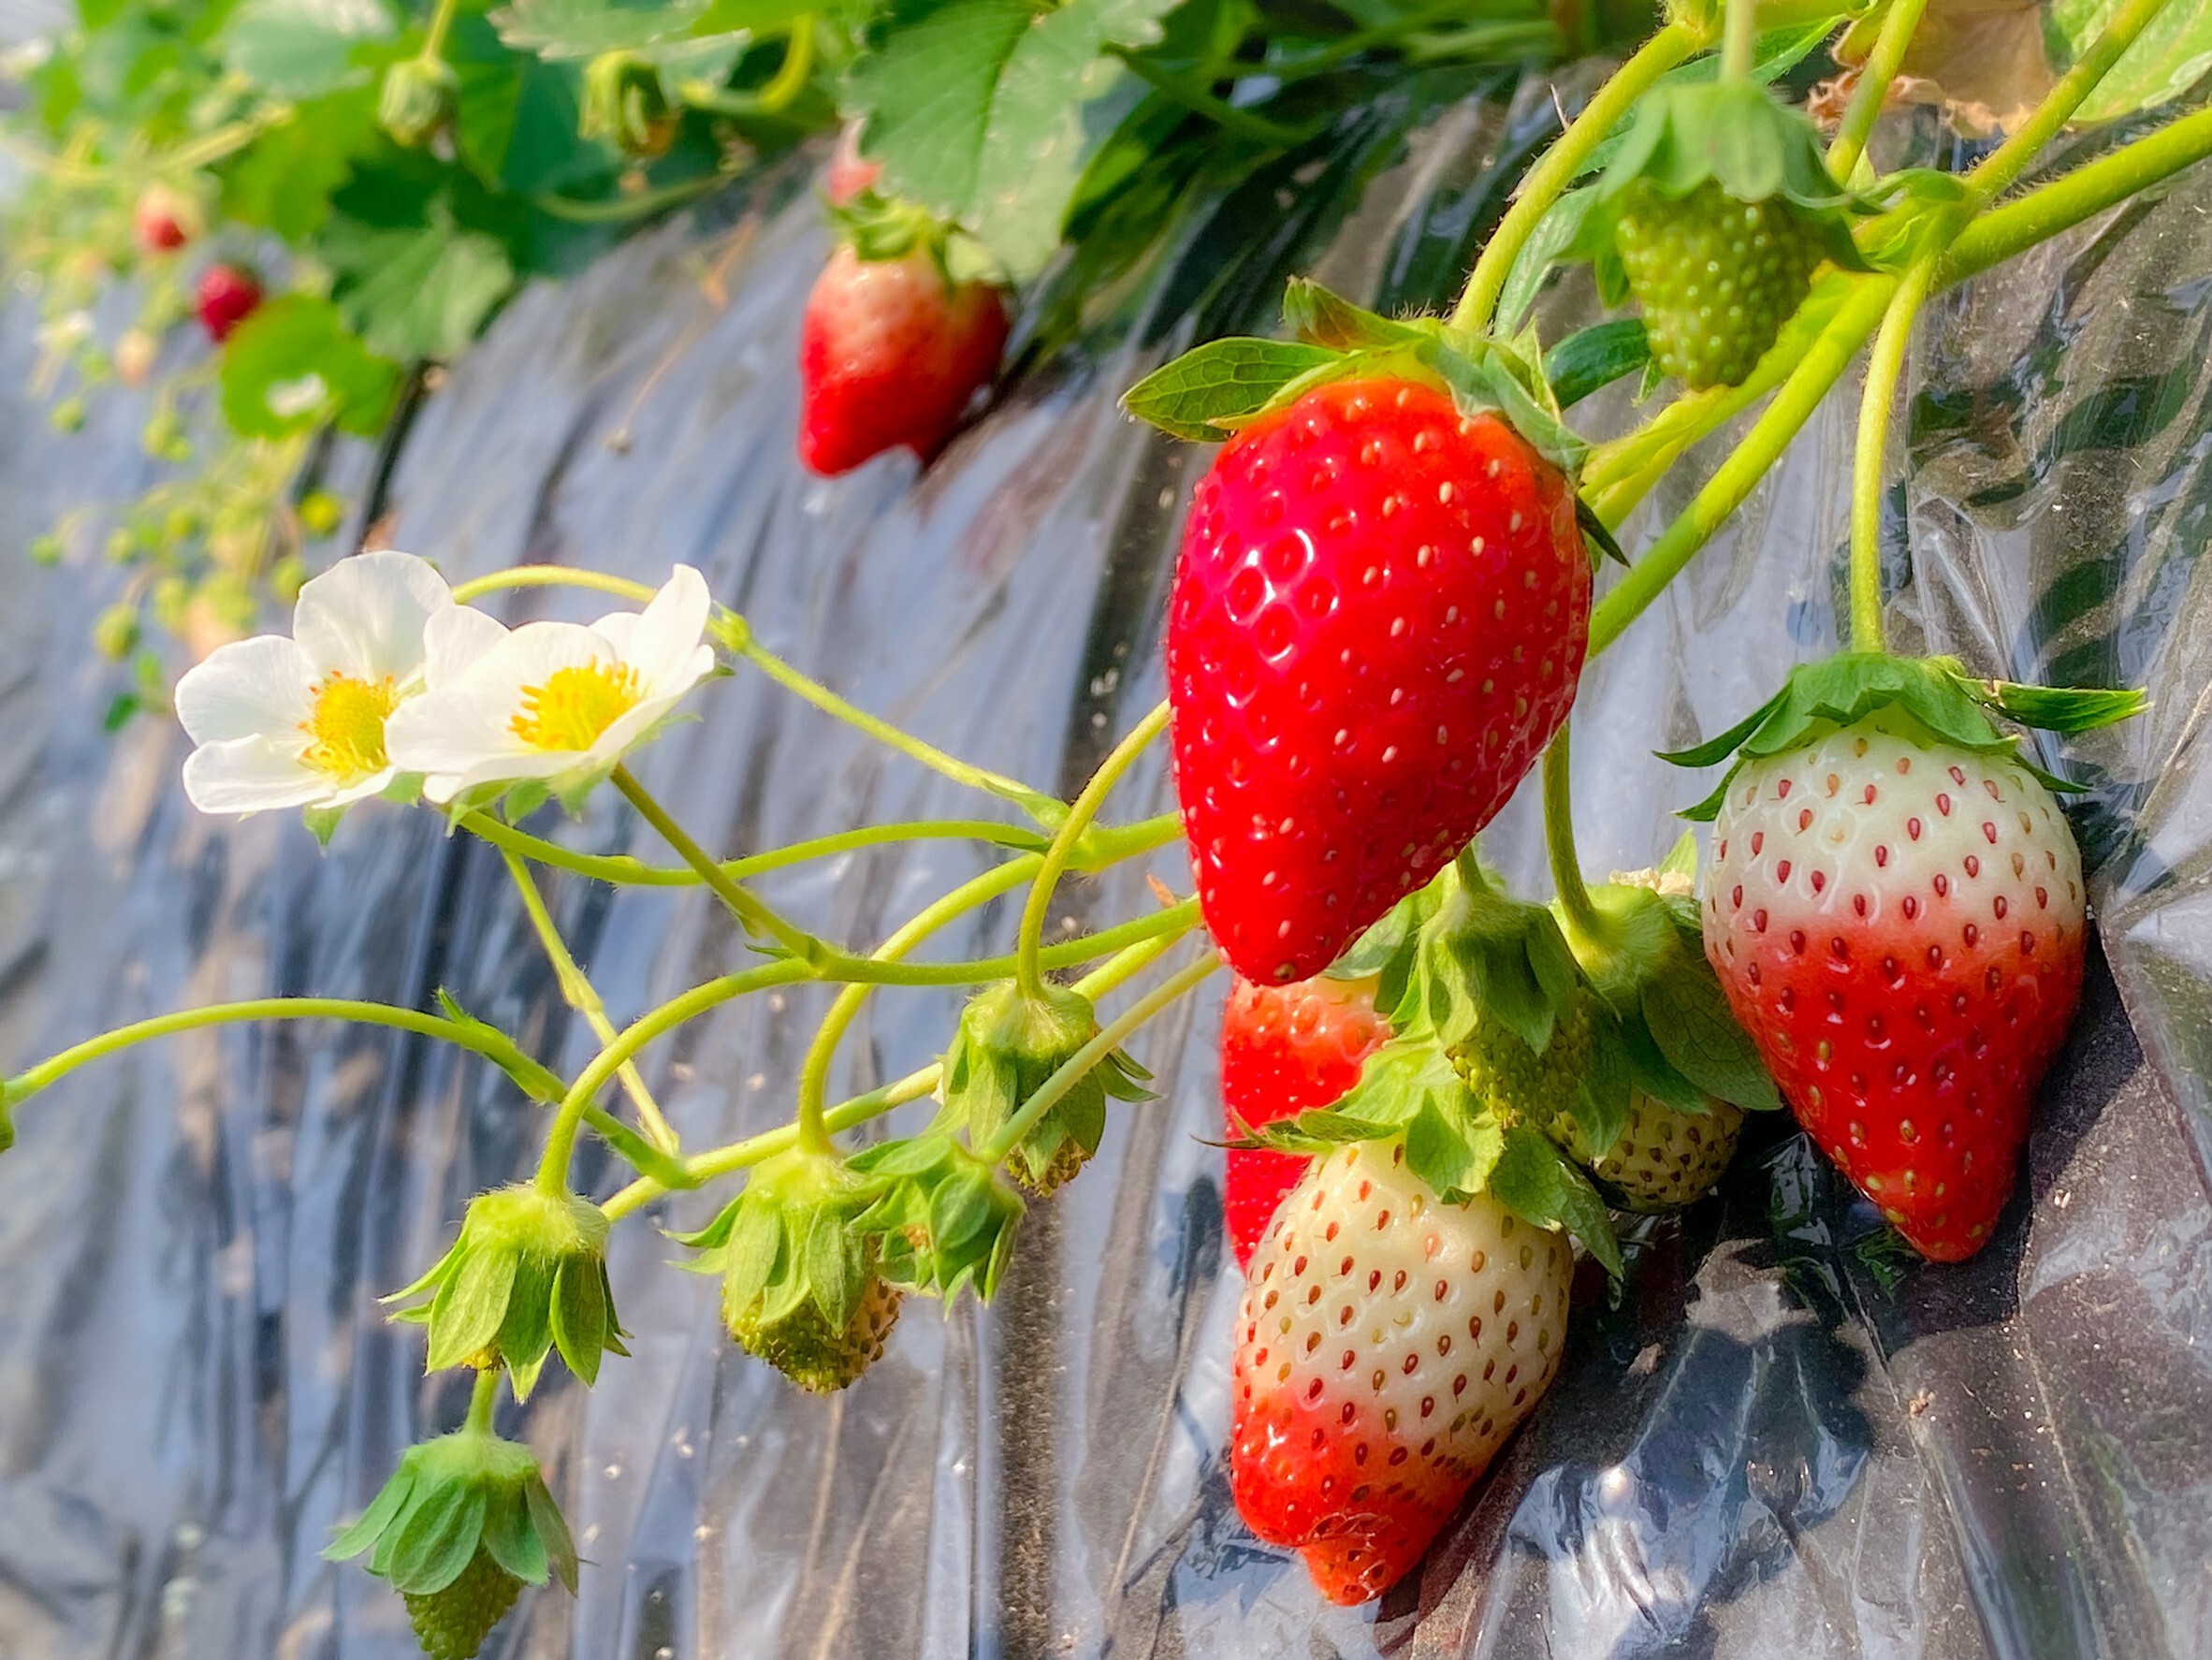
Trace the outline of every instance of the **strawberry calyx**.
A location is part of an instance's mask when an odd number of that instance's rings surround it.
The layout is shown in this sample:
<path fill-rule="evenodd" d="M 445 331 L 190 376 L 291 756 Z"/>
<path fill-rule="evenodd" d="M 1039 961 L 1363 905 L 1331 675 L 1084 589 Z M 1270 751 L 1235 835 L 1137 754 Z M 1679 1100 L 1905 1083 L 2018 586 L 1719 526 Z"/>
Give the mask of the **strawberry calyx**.
<path fill-rule="evenodd" d="M 1033 1094 L 1099 1032 L 1091 1001 L 1070 988 L 1046 983 L 1030 992 L 1009 981 L 983 990 L 967 1004 L 943 1060 L 942 1110 L 932 1129 L 962 1131 L 972 1147 L 988 1143 Z M 1087 1073 L 1013 1144 L 1007 1160 L 1017 1182 L 1041 1195 L 1054 1191 L 1095 1154 L 1105 1130 L 1108 1098 L 1129 1102 L 1148 1099 L 1147 1071 L 1118 1049 Z"/>
<path fill-rule="evenodd" d="M 484 1192 L 470 1202 L 456 1244 L 418 1280 L 384 1300 L 387 1303 L 415 1301 L 388 1317 L 396 1322 L 429 1326 L 428 1370 L 504 1364 L 517 1400 L 527 1400 L 549 1355 L 556 1351 L 587 1387 L 595 1382 L 604 1353 L 626 1354 L 603 1253 L 610 1224 L 602 1208 L 572 1193 L 545 1191 L 531 1183 Z"/>
<path fill-rule="evenodd" d="M 1796 220 L 1816 235 L 1826 256 L 1843 269 L 1869 269 L 1851 233 L 1852 216 L 1871 209 L 1828 172 L 1820 134 L 1804 113 L 1783 103 L 1756 82 L 1724 76 L 1714 81 L 1664 83 L 1639 101 L 1630 127 L 1603 172 L 1584 195 L 1579 225 L 1560 257 L 1594 261 L 1608 303 L 1618 303 L 1626 291 L 1615 248 L 1615 225 L 1629 195 L 1642 187 L 1668 201 L 1680 201 L 1710 182 L 1737 202 L 1786 201 Z"/>
<path fill-rule="evenodd" d="M 2080 792 L 2088 787 L 2047 772 L 2025 752 L 2019 734 L 2001 731 L 1990 720 L 1992 713 L 2023 726 L 2067 735 L 2091 730 L 2134 716 L 2148 706 L 2143 692 L 2127 689 L 2045 688 L 1972 677 L 1954 657 L 1901 658 L 1880 652 L 1845 652 L 1792 670 L 1779 692 L 1734 726 L 1701 744 L 1678 751 L 1658 751 L 1659 758 L 1683 767 L 1706 767 L 1734 756 L 1734 764 L 1707 798 L 1677 815 L 1699 823 L 1715 819 L 1737 773 L 1748 762 L 1787 753 L 1884 710 L 1892 710 L 1920 726 L 1928 738 L 1975 752 L 2005 754 L 2055 792 Z"/>
<path fill-rule="evenodd" d="M 827 1393 L 850 1384 L 880 1356 L 897 1303 L 879 1272 L 877 1242 L 857 1221 L 878 1195 L 876 1185 L 835 1155 L 795 1146 L 756 1166 L 741 1194 L 704 1229 L 677 1240 L 699 1254 L 687 1267 L 722 1275 L 721 1316 L 734 1342 L 813 1392 Z"/>
<path fill-rule="evenodd" d="M 882 193 L 871 183 L 840 197 L 824 197 L 825 211 L 834 233 L 863 263 L 888 263 L 923 254 L 936 267 L 949 293 L 964 282 L 978 281 L 1003 285 L 1005 274 L 986 250 L 952 222 L 939 218 L 917 203 Z"/>
<path fill-rule="evenodd" d="M 1622 1262 L 1606 1204 L 1590 1183 L 1542 1130 L 1551 1111 L 1471 1088 L 1467 1052 L 1506 1043 L 1540 1057 L 1570 1022 L 1606 1021 L 1549 910 L 1502 895 L 1468 852 L 1380 921 L 1330 972 L 1345 976 L 1379 975 L 1376 1007 L 1388 1012 L 1393 1035 L 1367 1058 L 1359 1081 L 1339 1101 L 1246 1130 L 1230 1145 L 1315 1155 L 1352 1142 L 1404 1139 L 1407 1168 L 1448 1201 L 1487 1192 L 1515 1216 L 1539 1228 L 1564 1228 L 1616 1276 Z M 1600 1129 L 1608 1146 L 1626 1118 L 1627 1071 L 1613 1064 L 1614 1044 L 1594 1043 L 1573 1081 L 1573 1113 Z"/>
<path fill-rule="evenodd" d="M 891 1284 L 948 1301 L 968 1288 L 987 1303 L 995 1295 L 1026 1206 L 1014 1184 L 950 1132 L 933 1128 L 915 1137 L 886 1141 L 853 1156 L 848 1165 L 875 1183 L 877 1196 L 853 1225 L 877 1242 L 883 1276 Z"/>

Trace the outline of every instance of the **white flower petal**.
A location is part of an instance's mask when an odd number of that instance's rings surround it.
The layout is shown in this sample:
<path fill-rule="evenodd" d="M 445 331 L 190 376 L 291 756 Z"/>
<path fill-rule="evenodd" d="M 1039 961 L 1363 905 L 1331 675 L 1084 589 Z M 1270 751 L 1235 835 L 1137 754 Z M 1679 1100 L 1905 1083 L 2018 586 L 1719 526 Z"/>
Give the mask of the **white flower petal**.
<path fill-rule="evenodd" d="M 614 721 L 592 746 L 589 758 L 593 764 L 611 767 L 646 738 L 652 727 L 666 718 L 680 700 L 679 694 L 645 700 Z"/>
<path fill-rule="evenodd" d="M 302 587 L 295 610 L 293 636 L 319 670 L 334 668 L 360 679 L 407 681 L 420 671 L 424 659 L 424 627 L 431 615 L 453 604 L 447 584 L 428 562 L 415 556 L 388 549 L 349 557 Z"/>
<path fill-rule="evenodd" d="M 312 715 L 314 671 L 306 654 L 292 639 L 278 635 L 265 635 L 222 645 L 180 679 L 175 695 L 176 712 L 188 734 L 200 744 L 298 733 Z"/>
<path fill-rule="evenodd" d="M 439 775 L 458 774 L 487 761 L 531 752 L 511 730 L 515 704 L 490 689 L 470 683 L 428 692 L 402 705 L 386 723 L 386 753 L 398 770 Z"/>
<path fill-rule="evenodd" d="M 442 805 L 463 792 L 486 784 L 549 779 L 575 768 L 578 756 L 543 751 L 525 751 L 510 755 L 491 757 L 465 769 L 426 777 L 424 787 L 425 798 Z"/>
<path fill-rule="evenodd" d="M 297 752 L 286 752 L 266 738 L 255 736 L 201 745 L 187 757 L 182 770 L 185 792 L 196 808 L 210 814 L 239 814 L 325 804 L 333 793 L 329 779 L 302 764 Z"/>
<path fill-rule="evenodd" d="M 508 629 L 495 618 L 472 606 L 454 604 L 433 612 L 425 627 L 426 683 L 432 691 L 454 684 L 463 678 L 510 634 Z"/>
<path fill-rule="evenodd" d="M 695 673 L 677 685 L 700 647 L 710 609 L 710 598 L 703 575 L 690 565 L 677 565 L 668 579 L 636 620 L 621 648 L 621 656 L 637 671 L 646 694 L 655 696 L 685 689 L 701 677 Z"/>

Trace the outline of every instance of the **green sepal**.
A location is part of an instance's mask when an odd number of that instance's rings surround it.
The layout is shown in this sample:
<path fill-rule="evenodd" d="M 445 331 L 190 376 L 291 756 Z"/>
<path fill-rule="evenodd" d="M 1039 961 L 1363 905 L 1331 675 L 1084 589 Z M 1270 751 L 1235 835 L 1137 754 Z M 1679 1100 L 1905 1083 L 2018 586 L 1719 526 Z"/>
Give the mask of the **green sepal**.
<path fill-rule="evenodd" d="M 971 1289 L 986 1303 L 995 1295 L 1026 1205 L 1011 1181 L 949 1133 L 932 1129 L 913 1138 L 885 1142 L 854 1156 L 851 1163 L 879 1184 L 878 1197 L 855 1225 L 877 1240 L 885 1278 L 892 1284 L 948 1301 L 964 1289 Z"/>
<path fill-rule="evenodd" d="M 1225 443 L 1235 431 L 1272 405 L 1284 387 L 1340 363 L 1342 354 L 1302 342 L 1232 336 L 1204 343 L 1153 371 L 1123 395 L 1124 411 L 1181 440 L 1201 443 Z"/>
<path fill-rule="evenodd" d="M 1992 710 L 2022 724 L 2065 734 L 2085 731 L 2128 718 L 2147 706 L 2141 693 L 2127 691 L 2045 689 L 1974 678 L 1952 657 L 1907 659 L 1876 652 L 1847 652 L 1792 669 L 1782 690 L 1742 721 L 1712 739 L 1682 750 L 1659 753 L 1659 758 L 1685 767 L 1705 767 L 1735 754 L 1736 763 L 1706 799 L 1679 816 L 1699 822 L 1714 819 L 1738 771 L 1747 761 L 1781 755 L 1885 709 L 1899 710 L 1934 740 L 1979 753 L 2003 753 L 2052 790 L 2074 793 L 2086 787 L 2046 772 L 2023 751 L 2017 735 L 2002 733 L 1987 718 Z"/>
<path fill-rule="evenodd" d="M 470 1204 L 456 1244 L 421 1278 L 384 1300 L 400 1304 L 390 1318 L 429 1327 L 427 1370 L 505 1364 L 517 1400 L 527 1399 L 550 1352 L 557 1352 L 587 1385 L 595 1380 L 604 1352 L 625 1353 L 604 1260 L 609 1220 L 599 1207 L 571 1193 L 547 1193 L 531 1185 L 518 1185 L 478 1195 Z"/>
<path fill-rule="evenodd" d="M 1623 1262 L 1608 1206 L 1587 1178 L 1542 1132 L 1517 1123 L 1503 1129 L 1501 1151 L 1489 1176 L 1488 1190 L 1494 1199 L 1518 1217 L 1538 1227 L 1566 1229 L 1616 1279 L 1623 1274 Z"/>
<path fill-rule="evenodd" d="M 1284 320 L 1298 339 L 1315 346 L 1346 353 L 1419 347 L 1433 336 L 1433 325 L 1418 321 L 1390 319 L 1353 303 L 1310 278 L 1292 278 L 1287 285 L 1283 308 Z"/>
<path fill-rule="evenodd" d="M 843 202 L 829 204 L 825 210 L 834 231 L 866 263 L 895 261 L 917 250 L 926 253 L 951 284 L 946 255 L 951 226 L 914 203 L 885 196 L 871 188 L 859 191 Z"/>
<path fill-rule="evenodd" d="M 808 1388 L 823 1393 L 853 1381 L 880 1347 L 853 1338 L 872 1295 L 880 1296 L 877 1244 L 859 1220 L 879 1194 L 879 1185 L 837 1155 L 794 1146 L 757 1165 L 737 1199 L 702 1231 L 678 1241 L 700 1249 L 695 1268 L 722 1275 L 722 1318 L 735 1342 Z"/>
<path fill-rule="evenodd" d="M 442 986 L 435 995 L 444 1017 L 455 1025 L 488 1041 L 488 1057 L 511 1077 L 531 1099 L 549 1104 L 560 1102 L 566 1095 L 566 1084 L 549 1069 L 523 1053 L 508 1035 L 493 1026 L 469 1013 L 450 992 Z"/>
<path fill-rule="evenodd" d="M 674 142 L 682 116 L 669 98 L 658 67 L 647 55 L 625 49 L 599 52 L 585 67 L 577 132 L 581 138 L 605 139 L 633 160 L 650 161 L 665 153 Z"/>
<path fill-rule="evenodd" d="M 1099 1028 L 1091 1001 L 1068 987 L 1047 984 L 1029 994 L 1010 981 L 979 991 L 965 1007 L 941 1065 L 941 1110 L 932 1129 L 963 1132 L 969 1146 L 984 1146 L 1054 1074 L 1097 1036 Z M 1016 1180 L 1039 1194 L 1053 1192 L 1095 1154 L 1106 1129 L 1108 1098 L 1127 1101 L 1147 1099 L 1145 1070 L 1118 1049 L 1091 1069 L 1010 1148 L 1007 1162 Z"/>
<path fill-rule="evenodd" d="M 1436 903 L 1410 941 L 1413 956 L 1402 994 L 1389 1008 L 1393 1027 L 1406 1027 L 1426 1020 L 1447 1049 L 1471 1039 L 1484 1012 L 1502 1021 L 1534 1052 L 1541 1055 L 1578 992 L 1581 977 L 1555 919 L 1547 909 L 1510 898 L 1495 888 L 1467 854 L 1434 878 Z"/>
<path fill-rule="evenodd" d="M 327 852 L 332 838 L 346 814 L 346 808 L 342 807 L 311 808 L 302 808 L 302 822 L 305 827 L 316 840 L 320 850 Z"/>
<path fill-rule="evenodd" d="M 321 1554 L 336 1562 L 371 1552 L 369 1568 L 405 1595 L 434 1595 L 458 1579 L 482 1547 L 502 1569 L 520 1583 L 537 1585 L 557 1575 L 573 1593 L 578 1565 L 568 1532 L 531 1449 L 478 1430 L 466 1429 L 411 1448 L 362 1517 L 338 1534 Z"/>
<path fill-rule="evenodd" d="M 1590 200 L 1561 256 L 1587 259 L 1609 254 L 1622 200 L 1634 185 L 1646 184 L 1669 200 L 1680 200 L 1710 181 L 1738 201 L 1754 203 L 1783 197 L 1819 236 L 1827 257 L 1845 269 L 1869 269 L 1851 235 L 1850 216 L 1869 208 L 1828 172 L 1820 134 L 1806 116 L 1753 81 L 1724 77 L 1710 82 L 1665 82 L 1641 98 L 1628 132 L 1591 190 Z"/>

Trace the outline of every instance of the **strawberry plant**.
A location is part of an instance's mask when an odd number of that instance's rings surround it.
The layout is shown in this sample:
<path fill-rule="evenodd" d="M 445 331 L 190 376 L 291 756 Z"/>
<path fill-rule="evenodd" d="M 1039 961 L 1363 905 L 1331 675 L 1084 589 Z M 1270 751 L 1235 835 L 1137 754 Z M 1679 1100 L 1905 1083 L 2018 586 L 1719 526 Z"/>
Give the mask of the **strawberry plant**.
<path fill-rule="evenodd" d="M 581 1387 L 617 1387 L 626 1349 L 605 1259 L 610 1232 L 670 1193 L 735 1186 L 712 1223 L 679 1241 L 739 1348 L 811 1391 L 852 1388 L 929 1301 L 995 1294 L 1036 1206 L 1082 1175 L 1117 1114 L 1145 1111 L 1144 1027 L 1227 967 L 1237 971 L 1220 1041 L 1230 1231 L 1246 1271 L 1224 1448 L 1231 1492 L 1256 1536 L 1302 1554 L 1324 1597 L 1362 1602 L 1410 1573 L 1563 1364 L 1577 1252 L 1620 1279 L 1614 1212 L 1679 1208 L 1722 1181 L 1747 1114 L 1787 1108 L 1913 1251 L 1956 1261 L 2001 1229 L 2036 1092 L 2078 999 L 2090 896 L 2062 807 L 2065 759 L 2015 729 L 2072 735 L 2137 712 L 2132 692 L 2022 686 L 1887 649 L 1879 540 L 1890 415 L 1914 317 L 1927 299 L 2212 155 L 2212 116 L 2181 113 L 2026 190 L 2026 168 L 2091 100 L 2172 90 L 2159 0 L 2121 0 L 2001 143 L 1964 174 L 1879 173 L 1866 143 L 1921 22 L 1911 0 L 1860 17 L 1820 0 L 1678 6 L 1530 162 L 1445 315 L 1389 316 L 1296 279 L 1280 337 L 1204 339 L 1127 390 L 1126 407 L 1176 441 L 1216 444 L 1194 490 L 1164 611 L 1164 700 L 1129 728 L 1071 802 L 964 761 L 851 704 L 764 648 L 688 565 L 656 590 L 590 571 L 523 565 L 452 586 L 430 561 L 382 547 L 312 571 L 307 544 L 337 527 L 312 486 L 319 435 L 374 432 L 528 276 L 565 269 L 612 234 L 819 138 L 838 238 L 805 327 L 803 461 L 833 473 L 900 446 L 927 460 L 995 375 L 1014 375 L 1153 247 L 1172 179 L 1259 179 L 1331 134 L 1346 77 L 1404 77 L 1585 45 L 1520 7 L 1345 12 L 1156 0 L 903 0 L 835 17 L 687 0 L 659 7 L 522 0 L 495 11 L 124 7 L 122 10 L 162 54 L 119 83 L 102 69 L 113 12 L 34 73 L 32 116 L 54 145 L 22 211 L 54 381 L 152 380 L 162 455 L 238 482 L 223 502 L 171 478 L 126 523 L 116 559 L 135 571 L 102 643 L 138 658 L 140 607 L 189 635 L 196 607 L 224 598 L 175 688 L 188 797 L 206 813 L 298 812 L 326 840 L 346 816 L 421 808 L 497 850 L 565 997 L 600 1042 L 573 1078 L 444 996 L 434 1010 L 303 995 L 182 1009 L 76 1042 L 0 1085 L 0 1125 L 79 1068 L 153 1038 L 235 1021 L 344 1020 L 432 1038 L 483 1058 L 547 1115 L 535 1172 L 475 1199 L 391 1317 L 426 1326 L 427 1365 L 476 1374 L 464 1426 L 415 1450 L 334 1549 L 390 1581 L 433 1655 L 473 1654 L 526 1588 L 576 1573 L 566 1526 L 531 1455 L 493 1433 L 502 1389 L 524 1401 L 555 1358 Z M 1863 352 L 1850 534 L 1850 635 L 1733 728 L 1668 759 L 1727 771 L 1684 816 L 1714 823 L 1652 871 L 1590 882 L 1576 852 L 1570 733 L 1579 683 L 1724 524 Z M 978 795 L 976 819 L 852 825 L 735 860 L 706 848 L 635 778 L 629 758 L 712 699 L 723 673 L 757 674 Z M 788 1124 L 727 1146 L 685 1145 L 639 1064 L 651 1045 L 710 1010 L 807 983 L 837 988 L 805 1051 Z M 617 1027 L 551 917 L 543 873 L 566 881 L 701 889 L 750 959 Z M 995 861 L 876 941 L 812 933 L 760 896 L 757 873 L 893 839 L 982 841 Z M 847 1100 L 829 1097 L 837 1051 L 877 996 L 966 986 L 966 1012 L 910 1072 Z M 1177 848 L 1188 879 L 1141 913 L 1046 940 L 1062 882 Z M 1514 894 L 1475 843 L 1538 764 L 1552 894 Z M 131 277 L 153 341 L 199 306 L 219 355 L 101 346 L 89 306 L 110 270 Z M 1550 342 L 1528 317 L 1555 269 L 1585 260 L 1637 314 Z M 1776 76 L 1849 25 L 1864 59 L 1826 143 Z M 580 853 L 525 826 L 541 808 L 598 812 L 619 799 L 669 861 Z M 592 624 L 501 622 L 481 601 L 556 583 L 615 604 Z M 949 926 L 1018 895 L 1013 949 L 986 958 L 926 954 Z M 1112 793 L 1166 739 L 1178 810 L 1116 823 Z M 1735 430 L 1655 533 L 1617 535 L 1695 445 Z M 1592 392 L 1641 371 L 1645 406 L 1599 442 L 1569 419 Z M 574 1173 L 587 1134 L 625 1171 L 597 1197 Z M 291 631 L 242 639 L 269 590 L 292 603 Z M 186 433 L 219 417 L 228 434 L 208 459 Z"/>

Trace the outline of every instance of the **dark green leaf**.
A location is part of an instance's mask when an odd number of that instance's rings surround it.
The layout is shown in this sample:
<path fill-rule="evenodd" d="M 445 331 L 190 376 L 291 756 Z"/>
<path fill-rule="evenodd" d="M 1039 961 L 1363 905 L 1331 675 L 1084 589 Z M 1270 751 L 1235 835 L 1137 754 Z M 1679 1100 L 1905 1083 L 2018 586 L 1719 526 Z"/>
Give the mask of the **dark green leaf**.
<path fill-rule="evenodd" d="M 1653 978 L 1642 987 L 1643 1012 L 1655 1042 L 1672 1067 L 1705 1093 L 1750 1110 L 1776 1110 L 1783 1101 L 1749 1038 L 1735 1020 L 1709 967 L 1700 959 L 1672 974 Z"/>
<path fill-rule="evenodd" d="M 1124 395 L 1123 405 L 1128 413 L 1175 436 L 1192 442 L 1223 442 L 1232 435 L 1230 429 L 1215 423 L 1239 421 L 1256 415 L 1289 383 L 1342 360 L 1339 353 L 1308 343 L 1238 337 L 1215 341 L 1201 346 L 1155 371 Z"/>
<path fill-rule="evenodd" d="M 1649 342 L 1640 318 L 1614 319 L 1581 330 L 1562 341 L 1545 357 L 1545 372 L 1559 404 L 1564 409 L 1627 374 L 1643 368 L 1651 360 Z"/>
<path fill-rule="evenodd" d="M 400 377 L 399 365 L 375 356 L 346 328 L 328 301 L 296 293 L 268 302 L 238 327 L 224 348 L 220 368 L 224 413 L 231 427 L 244 437 L 279 438 L 308 431 L 331 421 L 363 437 L 380 433 L 396 396 Z"/>
<path fill-rule="evenodd" d="M 395 18 L 382 0 L 242 0 L 230 14 L 217 45 L 226 66 L 267 95 L 280 99 L 309 100 L 372 80 L 372 70 L 361 61 L 357 49 L 366 44 L 389 40 L 399 32 Z"/>

